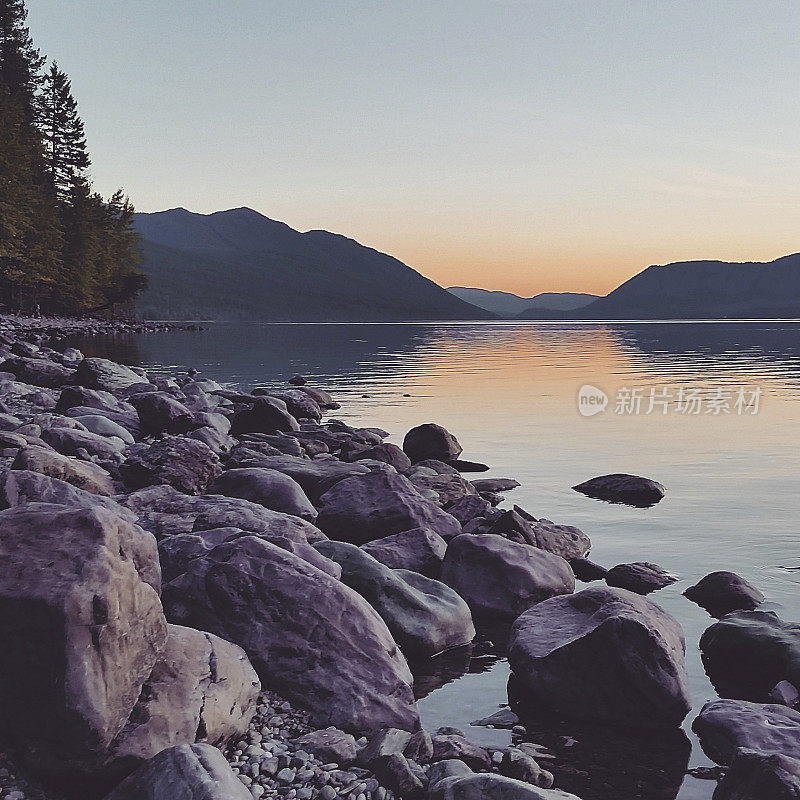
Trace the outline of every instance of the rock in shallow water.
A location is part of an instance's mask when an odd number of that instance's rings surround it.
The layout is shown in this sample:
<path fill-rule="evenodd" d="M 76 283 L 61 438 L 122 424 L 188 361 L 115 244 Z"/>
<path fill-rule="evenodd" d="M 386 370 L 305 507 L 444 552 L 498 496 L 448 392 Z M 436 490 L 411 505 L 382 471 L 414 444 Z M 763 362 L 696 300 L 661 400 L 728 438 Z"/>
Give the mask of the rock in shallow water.
<path fill-rule="evenodd" d="M 445 462 L 457 459 L 463 449 L 454 436 L 441 426 L 431 423 L 427 423 L 411 429 L 404 437 L 403 449 L 413 463 L 429 459 L 434 459 Z"/>
<path fill-rule="evenodd" d="M 765 597 L 759 590 L 742 577 L 732 572 L 720 571 L 708 574 L 696 584 L 686 589 L 683 593 L 686 598 L 694 602 L 709 612 L 712 616 L 719 617 L 734 611 L 751 611 L 764 601 Z"/>
<path fill-rule="evenodd" d="M 800 796 L 800 760 L 777 753 L 765 754 L 742 748 L 738 750 L 730 767 L 727 771 L 714 794 L 714 800 L 797 800 Z"/>
<path fill-rule="evenodd" d="M 244 647 L 264 684 L 309 709 L 318 723 L 331 724 L 354 733 L 374 732 L 385 726 L 415 729 L 419 723 L 411 686 L 411 671 L 383 621 L 359 594 L 294 555 L 255 537 L 245 537 L 216 547 L 208 555 L 194 560 L 185 574 L 163 587 L 163 601 L 169 620 L 215 633 Z"/>
<path fill-rule="evenodd" d="M 657 565 L 646 562 L 635 562 L 617 565 L 609 570 L 604 578 L 609 586 L 620 588 L 640 594 L 645 595 L 676 582 L 678 578 Z"/>
<path fill-rule="evenodd" d="M 521 686 L 524 700 L 566 716 L 633 728 L 646 728 L 679 725 L 691 707 L 685 666 L 683 633 L 677 621 L 651 601 L 624 590 L 598 587 L 585 590 L 574 595 L 553 598 L 538 604 L 520 616 L 512 628 L 509 643 L 509 663 Z"/>
<path fill-rule="evenodd" d="M 626 474 L 612 474 L 596 477 L 572 487 L 574 490 L 593 498 L 640 507 L 649 507 L 659 502 L 665 496 L 665 488 L 656 481 L 638 476 Z"/>

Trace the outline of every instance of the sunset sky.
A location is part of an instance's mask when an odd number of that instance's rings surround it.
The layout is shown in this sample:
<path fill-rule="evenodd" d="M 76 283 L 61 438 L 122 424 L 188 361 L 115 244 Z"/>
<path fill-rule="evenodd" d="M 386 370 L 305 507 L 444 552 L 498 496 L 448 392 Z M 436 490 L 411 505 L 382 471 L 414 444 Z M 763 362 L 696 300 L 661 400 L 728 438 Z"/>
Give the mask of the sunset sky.
<path fill-rule="evenodd" d="M 493 0 L 330 0 L 326 2 L 242 0 L 29 0 L 29 22 L 36 44 L 69 74 L 87 130 L 96 186 L 104 195 L 123 185 L 140 211 L 182 206 L 201 213 L 246 205 L 301 230 L 321 228 L 341 233 L 396 256 L 444 286 L 470 285 L 531 295 L 541 291 L 586 291 L 604 294 L 648 264 L 690 259 L 768 260 L 800 249 L 800 4 L 792 0 L 652 0 Z"/>

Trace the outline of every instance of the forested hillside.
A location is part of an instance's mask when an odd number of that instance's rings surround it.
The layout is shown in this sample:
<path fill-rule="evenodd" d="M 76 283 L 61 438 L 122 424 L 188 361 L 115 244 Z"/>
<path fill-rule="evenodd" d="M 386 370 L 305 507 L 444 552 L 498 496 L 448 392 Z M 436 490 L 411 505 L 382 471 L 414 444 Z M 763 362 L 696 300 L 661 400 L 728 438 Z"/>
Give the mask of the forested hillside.
<path fill-rule="evenodd" d="M 54 62 L 46 68 L 46 59 L 37 51 L 26 24 L 25 0 L 0 0 L 0 302 L 6 309 L 74 313 L 129 305 L 147 284 L 139 269 L 138 236 L 133 228 L 133 207 L 120 189 L 107 201 L 93 190 L 88 172 L 91 163 L 83 127 L 68 77 Z"/>

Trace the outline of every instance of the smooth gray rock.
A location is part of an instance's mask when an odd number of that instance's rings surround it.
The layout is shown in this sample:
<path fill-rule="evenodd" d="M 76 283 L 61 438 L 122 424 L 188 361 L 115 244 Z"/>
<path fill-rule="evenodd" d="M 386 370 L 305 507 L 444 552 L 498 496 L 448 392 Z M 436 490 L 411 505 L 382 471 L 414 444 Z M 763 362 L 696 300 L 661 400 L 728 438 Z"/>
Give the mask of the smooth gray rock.
<path fill-rule="evenodd" d="M 718 618 L 734 611 L 752 611 L 765 600 L 764 594 L 742 577 L 732 572 L 724 571 L 718 571 L 709 574 L 704 577 L 696 584 L 686 589 L 683 593 L 685 597 L 705 609 L 713 616 Z"/>
<path fill-rule="evenodd" d="M 800 686 L 800 624 L 782 621 L 774 612 L 760 611 L 742 611 L 731 613 L 709 627 L 700 639 L 700 648 L 705 669 L 720 696 L 768 703 L 771 690 L 782 680 L 787 680 L 796 687 Z"/>
<path fill-rule="evenodd" d="M 429 793 L 429 800 L 581 800 L 577 796 L 555 789 L 544 789 L 503 776 L 489 773 L 481 773 L 462 776 L 449 777 L 438 780 Z"/>
<path fill-rule="evenodd" d="M 719 764 L 731 764 L 739 747 L 765 754 L 777 752 L 795 759 L 800 759 L 800 713 L 781 705 L 752 703 L 746 701 L 722 699 L 706 703 L 692 725 L 692 730 L 698 735 L 702 747 L 707 756 Z"/>
<path fill-rule="evenodd" d="M 321 497 L 317 524 L 328 537 L 361 544 L 414 528 L 425 527 L 433 530 L 444 538 L 452 538 L 460 533 L 461 527 L 457 520 L 445 512 L 436 504 L 422 497 L 410 482 L 401 475 L 382 472 L 373 472 L 339 481 Z"/>
<path fill-rule="evenodd" d="M 12 470 L 25 470 L 42 474 L 69 483 L 78 488 L 97 495 L 110 496 L 115 490 L 109 473 L 94 463 L 81 461 L 42 447 L 30 446 L 19 451 L 12 465 Z"/>
<path fill-rule="evenodd" d="M 0 634 L 5 645 L 0 652 L 0 727 L 26 752 L 37 769 L 50 769 L 50 762 L 93 757 L 107 749 L 126 722 L 166 642 L 167 631 L 159 596 L 160 574 L 155 539 L 139 527 L 104 509 L 78 509 L 55 505 L 35 504 L 0 511 Z"/>
<path fill-rule="evenodd" d="M 665 488 L 659 483 L 653 480 L 628 474 L 611 474 L 596 477 L 572 487 L 576 491 L 597 499 L 640 507 L 649 507 L 659 502 L 665 496 Z"/>
<path fill-rule="evenodd" d="M 193 413 L 183 404 L 170 395 L 164 392 L 147 392 L 131 396 L 130 402 L 136 410 L 139 416 L 141 432 L 145 435 L 158 435 L 163 433 L 176 434 L 185 433 L 196 427 Z"/>
<path fill-rule="evenodd" d="M 229 454 L 236 444 L 236 440 L 232 437 L 219 431 L 215 428 L 205 426 L 194 430 L 187 434 L 187 437 L 201 442 L 211 449 L 216 455 L 221 456 Z"/>
<path fill-rule="evenodd" d="M 522 485 L 517 480 L 506 478 L 488 478 L 486 479 L 476 479 L 471 482 L 477 492 L 502 492 L 509 491 Z"/>
<path fill-rule="evenodd" d="M 275 470 L 260 468 L 228 469 L 208 486 L 209 493 L 241 498 L 261 505 L 271 510 L 294 515 L 312 522 L 317 517 L 317 511 L 304 493 L 300 485 L 289 476 Z"/>
<path fill-rule="evenodd" d="M 473 535 L 463 534 L 450 541 L 442 566 L 441 579 L 465 599 L 474 613 L 499 621 L 510 622 L 531 606 L 553 596 L 573 592 L 575 584 L 574 575 L 564 559 L 529 545 L 512 542 L 500 536 L 489 534 Z"/>
<path fill-rule="evenodd" d="M 136 489 L 154 485 L 165 484 L 187 494 L 203 494 L 208 486 L 222 471 L 218 457 L 205 445 L 200 442 L 180 436 L 168 436 L 134 452 L 133 447 L 126 461 L 120 465 L 120 472 L 126 484 Z"/>
<path fill-rule="evenodd" d="M 104 460 L 112 460 L 125 448 L 125 443 L 120 439 L 114 439 L 89 432 L 65 427 L 53 427 L 42 431 L 42 440 L 63 455 L 76 456 L 81 449 Z"/>
<path fill-rule="evenodd" d="M 253 796 L 239 780 L 220 751 L 208 744 L 185 744 L 164 750 L 141 766 L 110 793 L 104 800 L 253 800 Z"/>
<path fill-rule="evenodd" d="M 39 387 L 54 388 L 65 386 L 74 380 L 75 371 L 63 366 L 42 358 L 15 357 L 4 361 L 0 365 L 0 371 L 12 373 L 20 382 Z"/>
<path fill-rule="evenodd" d="M 367 448 L 358 454 L 358 458 L 378 461 L 390 464 L 400 473 L 404 473 L 411 469 L 411 461 L 401 448 L 391 443 L 384 442 Z"/>
<path fill-rule="evenodd" d="M 296 389 L 275 390 L 271 389 L 255 389 L 252 394 L 256 395 L 263 394 L 284 402 L 288 411 L 295 419 L 310 419 L 318 422 L 323 415 L 320 406 L 309 393 Z"/>
<path fill-rule="evenodd" d="M 455 733 L 444 734 L 438 732 L 432 736 L 432 745 L 433 749 L 432 758 L 434 762 L 446 760 L 457 759 L 463 762 L 473 770 L 489 770 L 491 766 L 491 758 L 487 750 L 479 745 L 466 739 L 463 735 Z"/>
<path fill-rule="evenodd" d="M 389 569 L 356 545 L 336 541 L 318 542 L 315 547 L 320 553 L 338 563 L 342 569 L 341 580 L 364 597 L 383 619 L 406 657 L 428 657 L 454 647 L 468 644 L 476 636 L 469 607 L 450 587 L 414 572 Z"/>
<path fill-rule="evenodd" d="M 655 603 L 626 590 L 597 587 L 573 595 L 553 598 L 540 603 L 521 615 L 513 625 L 509 640 L 509 662 L 521 689 L 521 697 L 542 709 L 548 709 L 565 716 L 633 728 L 678 726 L 691 707 L 684 656 L 685 647 L 681 625 Z"/>
<path fill-rule="evenodd" d="M 206 556 L 194 560 L 185 574 L 165 586 L 162 595 L 168 620 L 213 632 L 244 647 L 265 686 L 308 709 L 317 724 L 332 725 L 355 734 L 374 732 L 385 726 L 415 729 L 419 725 L 408 666 L 382 619 L 361 596 L 338 581 L 294 555 L 257 537 L 244 537 L 217 547 Z"/>
<path fill-rule="evenodd" d="M 457 459 L 463 449 L 454 436 L 441 426 L 431 423 L 427 423 L 411 429 L 404 437 L 403 449 L 413 463 L 429 459 L 434 459 L 445 462 Z"/>
<path fill-rule="evenodd" d="M 107 416 L 98 414 L 92 414 L 90 415 L 72 416 L 88 430 L 94 434 L 106 437 L 115 437 L 120 439 L 127 444 L 134 444 L 134 438 L 130 431 Z"/>
<path fill-rule="evenodd" d="M 361 546 L 363 550 L 383 564 L 393 569 L 402 569 L 414 571 L 431 578 L 440 579 L 441 567 L 447 547 L 445 540 L 434 531 L 424 528 L 415 528 L 403 532 L 372 541 Z"/>
<path fill-rule="evenodd" d="M 124 366 L 104 358 L 86 358 L 79 364 L 75 373 L 76 383 L 85 388 L 110 392 L 124 390 L 134 385 L 142 383 L 146 379 Z"/>
<path fill-rule="evenodd" d="M 281 431 L 286 432 L 299 430 L 299 425 L 297 421 L 288 411 L 285 403 L 275 398 L 267 397 L 260 397 L 249 407 L 236 412 L 231 419 L 232 425 L 231 433 L 235 436 L 243 433 L 254 432 L 273 434 Z"/>
<path fill-rule="evenodd" d="M 606 583 L 610 586 L 625 589 L 641 595 L 645 595 L 674 583 L 678 580 L 678 577 L 669 573 L 658 565 L 646 562 L 634 562 L 615 566 L 609 570 L 605 577 Z"/>
<path fill-rule="evenodd" d="M 732 763 L 720 782 L 714 794 L 714 800 L 798 800 L 800 796 L 800 760 L 778 753 L 765 754 L 741 748 L 737 752 Z"/>

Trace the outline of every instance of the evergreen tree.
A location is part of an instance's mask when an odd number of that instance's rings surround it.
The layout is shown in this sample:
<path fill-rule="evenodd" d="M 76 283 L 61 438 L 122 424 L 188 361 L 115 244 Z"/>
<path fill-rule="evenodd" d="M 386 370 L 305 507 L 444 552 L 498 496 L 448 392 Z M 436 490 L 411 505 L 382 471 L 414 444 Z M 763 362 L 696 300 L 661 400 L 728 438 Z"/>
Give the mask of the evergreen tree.
<path fill-rule="evenodd" d="M 45 61 L 34 46 L 26 24 L 27 13 L 24 0 L 0 0 L 0 76 L 10 96 L 21 102 L 23 111 L 29 121 L 35 118 L 36 95 L 41 79 L 41 69 Z"/>
<path fill-rule="evenodd" d="M 83 123 L 78 114 L 76 102 L 72 94 L 70 81 L 54 62 L 44 80 L 40 103 L 39 126 L 44 140 L 46 164 L 51 181 L 58 197 L 63 200 L 68 200 L 73 187 L 83 176 L 90 164 L 86 143 Z"/>

